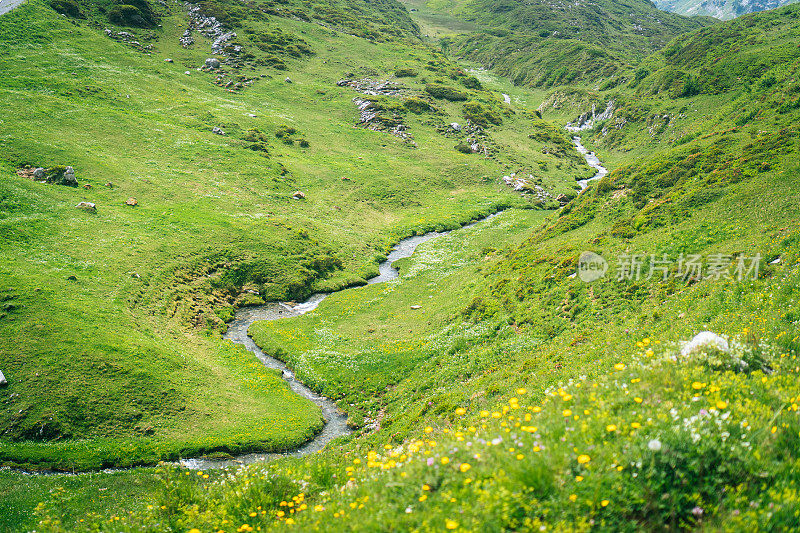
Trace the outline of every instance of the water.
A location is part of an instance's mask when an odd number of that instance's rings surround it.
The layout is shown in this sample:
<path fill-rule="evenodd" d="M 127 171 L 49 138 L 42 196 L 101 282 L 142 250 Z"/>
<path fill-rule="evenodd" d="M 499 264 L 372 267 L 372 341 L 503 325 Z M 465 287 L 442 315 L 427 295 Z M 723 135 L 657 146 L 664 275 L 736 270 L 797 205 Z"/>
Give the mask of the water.
<path fill-rule="evenodd" d="M 321 408 L 325 424 L 322 431 L 314 439 L 295 449 L 287 452 L 244 454 L 231 459 L 218 459 L 197 458 L 180 460 L 180 464 L 187 468 L 204 470 L 269 461 L 282 456 L 302 456 L 322 450 L 332 439 L 349 434 L 351 430 L 347 425 L 347 418 L 330 399 L 319 395 L 296 379 L 294 373 L 281 361 L 265 354 L 248 335 L 249 327 L 256 321 L 263 320 L 270 321 L 293 317 L 298 317 L 314 310 L 331 293 L 316 293 L 304 302 L 295 304 L 284 302 L 271 302 L 261 306 L 244 308 L 237 310 L 234 320 L 230 323 L 225 338 L 242 345 L 256 356 L 268 368 L 279 370 L 293 392 L 312 401 Z M 368 284 L 382 283 L 399 277 L 399 271 L 392 265 L 395 261 L 412 256 L 418 246 L 423 243 L 451 232 L 432 232 L 403 239 L 391 251 L 384 262 L 379 265 L 379 275 L 368 280 Z M 475 221 L 458 229 L 471 228 L 480 221 Z M 481 220 L 491 219 L 500 213 L 495 213 Z"/>
<path fill-rule="evenodd" d="M 598 172 L 591 178 L 577 181 L 578 185 L 580 186 L 581 190 L 585 189 L 590 181 L 601 179 L 607 175 L 608 171 L 597 157 L 594 152 L 589 152 L 582 144 L 580 136 L 574 136 L 572 140 L 575 145 L 577 150 L 584 156 L 588 165 L 596 170 Z"/>

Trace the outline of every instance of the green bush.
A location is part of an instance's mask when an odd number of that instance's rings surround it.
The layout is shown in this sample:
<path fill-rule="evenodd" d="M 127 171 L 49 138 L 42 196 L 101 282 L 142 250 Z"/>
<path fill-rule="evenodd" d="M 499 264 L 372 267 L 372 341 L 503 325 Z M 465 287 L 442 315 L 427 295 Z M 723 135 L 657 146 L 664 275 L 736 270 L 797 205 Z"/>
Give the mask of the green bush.
<path fill-rule="evenodd" d="M 397 78 L 414 77 L 418 75 L 417 71 L 411 68 L 400 68 L 395 71 L 395 75 Z"/>
<path fill-rule="evenodd" d="M 437 84 L 429 84 L 425 86 L 425 91 L 434 98 L 447 100 L 452 102 L 459 101 L 467 101 L 467 95 L 455 88 L 449 86 Z"/>
<path fill-rule="evenodd" d="M 491 124 L 498 125 L 502 124 L 502 119 L 500 115 L 479 102 L 472 101 L 465 104 L 462 113 L 465 118 L 483 127 L 487 127 Z"/>
<path fill-rule="evenodd" d="M 107 12 L 109 21 L 120 26 L 145 27 L 152 26 L 145 18 L 142 12 L 137 8 L 131 5 L 117 5 Z"/>
<path fill-rule="evenodd" d="M 484 89 L 481 83 L 475 76 L 469 76 L 471 77 L 462 78 L 461 83 L 466 87 L 470 89 L 480 90 Z"/>
<path fill-rule="evenodd" d="M 74 18 L 85 19 L 86 17 L 81 11 L 77 3 L 73 0 L 52 0 L 49 5 L 58 13 Z"/>
<path fill-rule="evenodd" d="M 432 109 L 429 103 L 417 97 L 413 97 L 406 100 L 402 105 L 409 111 L 416 114 L 419 114 L 430 111 Z"/>

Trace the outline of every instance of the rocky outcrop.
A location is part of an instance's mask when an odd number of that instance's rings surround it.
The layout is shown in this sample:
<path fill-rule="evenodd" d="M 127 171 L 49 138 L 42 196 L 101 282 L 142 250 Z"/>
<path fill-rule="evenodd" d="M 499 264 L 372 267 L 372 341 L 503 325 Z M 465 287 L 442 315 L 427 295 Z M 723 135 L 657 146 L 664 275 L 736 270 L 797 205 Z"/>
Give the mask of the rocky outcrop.
<path fill-rule="evenodd" d="M 0 386 L 6 386 L 8 383 L 2 371 L 0 371 Z"/>
<path fill-rule="evenodd" d="M 614 100 L 607 101 L 606 109 L 602 113 L 597 114 L 596 109 L 596 105 L 592 103 L 592 110 L 584 113 L 575 120 L 568 123 L 565 127 L 567 130 L 573 133 L 591 129 L 599 122 L 605 121 L 613 117 L 614 107 Z"/>
<path fill-rule="evenodd" d="M 78 184 L 73 167 L 69 166 L 64 170 L 63 176 L 61 178 L 61 184 L 69 186 L 77 186 Z"/>
<path fill-rule="evenodd" d="M 401 84 L 394 82 L 383 80 L 375 80 L 368 78 L 362 79 L 343 79 L 336 83 L 340 87 L 348 86 L 365 95 L 377 96 L 381 95 L 386 96 L 403 96 L 408 89 Z"/>
<path fill-rule="evenodd" d="M 154 46 L 150 44 L 142 44 L 134 34 L 126 31 L 121 31 L 117 32 L 105 27 L 104 32 L 106 36 L 114 40 L 130 46 L 131 47 L 143 52 L 151 52 Z"/>
<path fill-rule="evenodd" d="M 96 205 L 91 202 L 83 201 L 74 206 L 77 208 L 91 213 L 95 213 L 97 212 Z"/>
<path fill-rule="evenodd" d="M 211 50 L 213 54 L 227 56 L 241 52 L 241 47 L 237 45 L 229 47 L 228 42 L 237 37 L 236 33 L 232 31 L 228 31 L 221 22 L 214 17 L 210 17 L 202 14 L 200 6 L 189 4 L 188 16 L 190 21 L 190 26 L 181 38 L 181 43 L 185 48 L 195 41 L 191 36 L 191 30 L 199 32 L 212 41 Z M 190 43 L 184 46 L 184 42 Z"/>

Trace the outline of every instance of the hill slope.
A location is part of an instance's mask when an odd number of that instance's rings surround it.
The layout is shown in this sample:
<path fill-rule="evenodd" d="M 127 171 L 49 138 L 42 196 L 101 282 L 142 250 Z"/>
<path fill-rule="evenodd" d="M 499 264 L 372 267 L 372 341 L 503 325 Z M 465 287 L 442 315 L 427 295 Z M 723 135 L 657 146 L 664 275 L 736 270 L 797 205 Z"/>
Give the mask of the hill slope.
<path fill-rule="evenodd" d="M 402 278 L 392 285 L 363 287 L 327 299 L 313 315 L 252 326 L 253 337 L 325 393 L 361 415 L 358 437 L 315 455 L 203 478 L 167 468 L 161 474 L 166 490 L 155 506 L 119 521 L 127 528 L 220 529 L 377 530 L 607 530 L 611 531 L 714 530 L 792 530 L 797 523 L 800 434 L 797 291 L 800 286 L 800 234 L 797 227 L 798 182 L 797 34 L 800 29 L 800 7 L 792 6 L 773 12 L 751 15 L 676 39 L 641 65 L 642 73 L 601 92 L 584 91 L 585 98 L 615 99 L 614 111 L 582 134 L 618 167 L 558 211 L 546 215 L 508 211 L 453 238 L 430 242 L 401 266 Z M 608 260 L 607 275 L 585 282 L 580 259 L 587 250 Z M 58 502 L 41 527 L 57 530 Z M 546 106 L 543 115 L 564 116 L 574 111 Z M 110 518 L 90 516 L 88 530 Z M 704 329 L 712 331 L 693 343 L 686 343 Z"/>
<path fill-rule="evenodd" d="M 93 2 L 55 6 L 34 0 L 0 18 L 0 40 L 3 44 L 0 123 L 0 223 L 2 227 L 0 366 L 10 385 L 0 391 L 0 462 L 37 468 L 80 469 L 148 463 L 179 456 L 290 448 L 308 439 L 322 425 L 318 408 L 292 395 L 283 381 L 243 350 L 220 339 L 235 308 L 271 300 L 301 299 L 313 292 L 363 284 L 394 242 L 417 231 L 455 227 L 508 205 L 555 208 L 558 194 L 574 194 L 575 180 L 593 173 L 561 132 L 529 113 L 516 113 L 452 62 L 420 44 L 408 15 L 395 2 L 337 3 L 313 8 L 306 17 L 285 12 L 290 4 L 259 9 L 236 2 L 207 2 L 190 11 L 180 3 L 133 6 L 131 26 L 115 26 L 115 7 Z M 511 166 L 533 172 L 546 195 L 522 197 L 498 180 Z M 358 9 L 373 9 L 369 25 L 355 15 Z M 533 130 L 548 133 L 547 140 L 531 141 Z"/>
<path fill-rule="evenodd" d="M 445 45 L 452 51 L 510 78 L 515 84 L 539 87 L 597 82 L 659 49 L 678 34 L 709 25 L 713 20 L 701 18 L 688 18 L 658 10 L 648 1 L 611 2 L 567 2 L 563 3 L 478 0 L 465 0 L 453 3 L 449 13 L 480 28 L 456 37 Z"/>

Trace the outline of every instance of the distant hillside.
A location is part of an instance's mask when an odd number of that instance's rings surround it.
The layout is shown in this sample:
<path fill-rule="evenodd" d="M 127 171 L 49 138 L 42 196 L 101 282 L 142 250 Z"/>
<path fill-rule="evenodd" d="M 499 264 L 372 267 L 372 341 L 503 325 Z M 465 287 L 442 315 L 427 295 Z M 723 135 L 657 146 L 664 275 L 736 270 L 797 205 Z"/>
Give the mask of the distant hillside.
<path fill-rule="evenodd" d="M 728 20 L 745 14 L 773 9 L 793 3 L 798 0 L 655 0 L 657 8 L 688 16 L 700 15 L 709 16 L 724 20 Z"/>
<path fill-rule="evenodd" d="M 625 65 L 634 62 L 659 49 L 676 36 L 712 23 L 711 18 L 688 18 L 659 10 L 650 2 L 638 0 L 615 2 L 604 0 L 596 2 L 547 2 L 540 0 L 525 2 L 514 0 L 467 0 L 460 3 L 452 12 L 460 18 L 487 28 L 483 32 L 456 38 L 451 45 L 451 50 L 512 78 L 515 83 L 539 87 L 547 87 L 596 79 L 612 75 Z"/>

